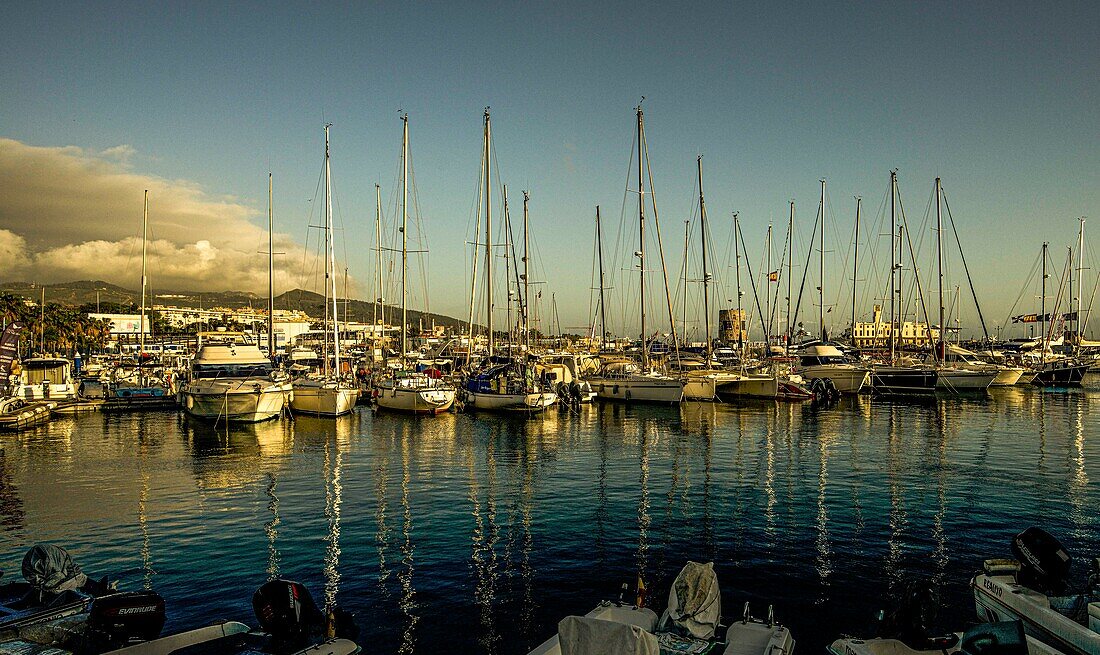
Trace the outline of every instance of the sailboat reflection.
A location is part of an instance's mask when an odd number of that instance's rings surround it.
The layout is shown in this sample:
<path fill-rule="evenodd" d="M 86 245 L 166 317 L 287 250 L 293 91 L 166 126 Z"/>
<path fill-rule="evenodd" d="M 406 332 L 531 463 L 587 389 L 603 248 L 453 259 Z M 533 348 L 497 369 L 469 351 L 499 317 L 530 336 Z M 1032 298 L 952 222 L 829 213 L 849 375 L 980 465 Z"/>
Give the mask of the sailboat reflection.
<path fill-rule="evenodd" d="M 281 523 L 279 512 L 279 499 L 277 493 L 277 486 L 278 480 L 275 472 L 269 470 L 267 474 L 268 483 L 265 490 L 268 500 L 267 508 L 271 515 L 270 519 L 264 525 L 265 534 L 268 540 L 268 563 L 266 571 L 268 580 L 273 580 L 279 578 L 280 568 L 280 558 L 276 543 L 278 535 L 278 529 Z"/>
<path fill-rule="evenodd" d="M 402 531 L 401 560 L 403 567 L 398 575 L 401 591 L 399 606 L 406 618 L 406 623 L 399 652 L 403 654 L 415 652 L 415 630 L 420 618 L 413 611 L 418 607 L 412 582 L 413 570 L 412 517 L 409 498 L 411 447 L 412 438 L 409 432 L 409 426 L 405 424 L 401 440 L 402 474 L 401 481 Z"/>
<path fill-rule="evenodd" d="M 337 419 L 335 423 L 335 434 L 334 439 L 326 440 L 324 446 L 325 507 L 324 512 L 329 524 L 329 531 L 326 537 L 327 544 L 323 567 L 324 581 L 324 598 L 325 610 L 329 611 L 335 608 L 340 585 L 339 559 L 340 561 L 341 512 L 343 500 L 343 465 L 344 457 L 350 446 L 350 422 Z"/>

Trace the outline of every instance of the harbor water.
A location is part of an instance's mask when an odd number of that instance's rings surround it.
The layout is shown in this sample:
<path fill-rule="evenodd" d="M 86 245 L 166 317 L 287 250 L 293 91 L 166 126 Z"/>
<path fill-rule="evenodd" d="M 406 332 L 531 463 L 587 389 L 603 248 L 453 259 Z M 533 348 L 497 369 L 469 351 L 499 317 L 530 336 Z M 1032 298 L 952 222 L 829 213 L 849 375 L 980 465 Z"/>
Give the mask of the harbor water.
<path fill-rule="evenodd" d="M 941 592 L 941 623 L 959 628 L 975 619 L 968 583 L 986 557 L 1009 555 L 1008 539 L 1029 525 L 1045 526 L 1078 558 L 1074 574 L 1083 575 L 1086 559 L 1100 553 L 1100 394 L 1099 380 L 1087 377 L 1085 388 L 1057 391 L 1028 388 L 995 389 L 987 396 L 906 403 L 847 397 L 830 409 L 795 403 L 685 404 L 678 406 L 597 405 L 529 420 L 512 416 L 453 414 L 425 419 L 373 412 L 365 406 L 336 421 L 300 417 L 241 428 L 197 422 L 174 412 L 78 415 L 24 433 L 0 435 L 0 569 L 17 578 L 23 552 L 38 541 L 63 545 L 91 576 L 109 573 L 129 589 L 151 587 L 167 598 L 170 630 L 231 618 L 253 623 L 250 601 L 253 590 L 272 576 L 293 578 L 309 586 L 318 604 L 336 603 L 355 614 L 365 650 L 377 653 L 523 653 L 555 632 L 558 619 L 619 595 L 622 584 L 644 578 L 654 604 L 662 607 L 670 582 L 686 560 L 716 561 L 725 616 L 740 616 L 746 600 L 759 617 L 773 604 L 776 618 L 791 628 L 803 653 L 817 653 L 836 636 L 864 632 L 890 593 L 912 577 L 930 578 Z"/>

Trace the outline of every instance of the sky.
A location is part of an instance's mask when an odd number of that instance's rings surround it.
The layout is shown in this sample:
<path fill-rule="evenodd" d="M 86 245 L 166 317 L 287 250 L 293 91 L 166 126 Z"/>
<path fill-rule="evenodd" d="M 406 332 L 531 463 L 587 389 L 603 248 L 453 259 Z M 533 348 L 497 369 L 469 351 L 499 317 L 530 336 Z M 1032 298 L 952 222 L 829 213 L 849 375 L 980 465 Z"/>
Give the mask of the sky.
<path fill-rule="evenodd" d="M 1037 311 L 1037 276 L 1027 282 L 1043 241 L 1050 242 L 1054 287 L 1085 215 L 1087 245 L 1100 222 L 1100 7 L 1095 3 L 634 3 L 563 2 L 514 3 L 17 3 L 6 8 L 0 58 L 0 256 L 7 264 L 0 281 L 101 279 L 135 289 L 139 285 L 142 193 L 150 189 L 150 284 L 165 289 L 267 291 L 267 175 L 273 175 L 278 289 L 321 286 L 319 252 L 324 124 L 330 123 L 336 252 L 352 297 L 376 298 L 375 183 L 381 185 L 385 248 L 395 245 L 402 112 L 409 114 L 414 197 L 413 255 L 409 299 L 413 307 L 466 318 L 481 160 L 483 111 L 491 106 L 494 141 L 494 215 L 499 218 L 499 183 L 507 184 L 514 233 L 519 237 L 523 189 L 528 191 L 532 256 L 541 320 L 571 329 L 591 324 L 595 207 L 601 206 L 612 330 L 637 331 L 636 275 L 623 275 L 637 246 L 637 179 L 631 172 L 636 106 L 643 106 L 653 189 L 678 323 L 699 332 L 701 305 L 696 157 L 702 155 L 714 288 L 710 308 L 736 303 L 730 217 L 738 211 L 753 280 L 742 262 L 743 303 L 751 303 L 750 280 L 763 287 L 765 233 L 775 225 L 773 269 L 782 255 L 790 199 L 796 206 L 794 297 L 801 282 L 823 178 L 827 180 L 825 303 L 834 332 L 850 320 L 855 195 L 863 198 L 856 315 L 865 320 L 887 280 L 889 170 L 896 169 L 911 238 L 922 290 L 935 292 L 932 180 L 941 176 L 981 307 L 992 331 L 1013 313 Z M 946 287 L 961 286 L 959 318 L 970 333 L 978 328 L 956 246 L 947 257 Z M 800 317 L 816 325 L 817 266 L 811 264 Z M 647 295 L 653 330 L 669 329 L 664 294 Z M 647 244 L 647 286 L 661 289 L 656 241 Z M 688 272 L 683 272 L 685 219 L 692 222 Z M 1086 306 L 1098 270 L 1084 271 Z M 496 323 L 507 319 L 500 291 Z M 387 263 L 387 300 L 395 298 Z M 688 297 L 675 287 L 688 277 Z"/>

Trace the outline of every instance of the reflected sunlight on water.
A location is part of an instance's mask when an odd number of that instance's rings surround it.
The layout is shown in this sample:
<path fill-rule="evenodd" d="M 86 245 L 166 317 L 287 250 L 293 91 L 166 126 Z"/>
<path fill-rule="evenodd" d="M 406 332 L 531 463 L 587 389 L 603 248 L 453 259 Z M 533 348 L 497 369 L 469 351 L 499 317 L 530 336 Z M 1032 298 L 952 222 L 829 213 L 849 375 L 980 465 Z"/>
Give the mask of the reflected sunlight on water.
<path fill-rule="evenodd" d="M 715 560 L 728 613 L 749 600 L 761 612 L 770 602 L 809 653 L 841 633 L 862 631 L 891 589 L 912 575 L 928 576 L 939 586 L 950 618 L 974 615 L 966 584 L 985 556 L 1007 555 L 1009 536 L 1031 524 L 1044 524 L 1080 557 L 1100 553 L 1097 517 L 1100 419 L 1088 409 L 1100 396 L 1094 388 L 1060 393 L 1014 388 L 992 392 L 989 398 L 906 404 L 848 398 L 831 411 L 790 404 L 686 404 L 680 407 L 604 405 L 532 420 L 484 415 L 415 418 L 359 411 L 336 421 L 305 418 L 226 430 L 170 414 L 77 416 L 20 434 L 0 434 L 0 563 L 11 572 L 31 544 L 47 540 L 67 547 L 89 574 L 117 574 L 128 588 L 152 587 L 168 598 L 170 627 L 179 628 L 227 617 L 251 620 L 250 593 L 269 577 L 284 576 L 305 582 L 325 604 L 337 603 L 357 614 L 364 642 L 377 652 L 523 653 L 550 634 L 563 614 L 583 612 L 641 574 L 658 604 L 685 559 Z"/>

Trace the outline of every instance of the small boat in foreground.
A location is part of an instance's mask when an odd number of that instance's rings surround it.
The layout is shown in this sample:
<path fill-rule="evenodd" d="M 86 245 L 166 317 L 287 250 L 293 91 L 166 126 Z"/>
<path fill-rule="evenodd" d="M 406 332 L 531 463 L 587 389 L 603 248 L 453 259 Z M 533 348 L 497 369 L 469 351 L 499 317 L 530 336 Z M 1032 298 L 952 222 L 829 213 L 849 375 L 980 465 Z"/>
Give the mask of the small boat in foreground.
<path fill-rule="evenodd" d="M 1070 555 L 1052 535 L 1038 527 L 1030 527 L 1012 539 L 1012 551 L 1017 559 L 989 559 L 984 562 L 983 572 L 973 578 L 971 585 L 979 619 L 988 621 L 1021 620 L 1028 635 L 1059 649 L 1068 655 L 1096 655 L 1100 650 L 1100 558 L 1091 559 L 1091 571 L 1081 593 L 1069 593 L 1067 582 L 1072 562 Z"/>
<path fill-rule="evenodd" d="M 0 430 L 9 431 L 23 430 L 43 424 L 49 421 L 52 409 L 56 406 L 56 403 L 44 401 L 29 401 L 16 397 L 0 400 Z"/>
<path fill-rule="evenodd" d="M 557 634 L 535 648 L 529 655 L 588 654 L 612 655 L 673 653 L 689 655 L 708 653 L 731 655 L 791 655 L 795 643 L 788 629 L 776 623 L 770 607 L 767 620 L 752 618 L 747 602 L 741 619 L 727 625 L 721 623 L 721 602 L 718 582 L 711 563 L 702 564 L 689 561 L 677 576 L 670 590 L 667 608 L 660 617 L 651 609 L 619 602 L 605 601 L 584 616 L 568 616 L 559 622 Z"/>

